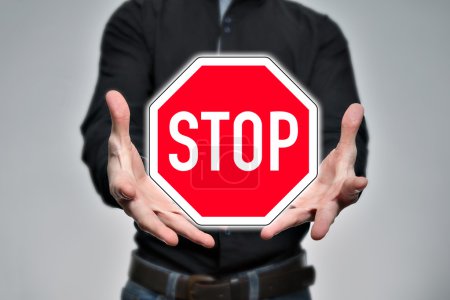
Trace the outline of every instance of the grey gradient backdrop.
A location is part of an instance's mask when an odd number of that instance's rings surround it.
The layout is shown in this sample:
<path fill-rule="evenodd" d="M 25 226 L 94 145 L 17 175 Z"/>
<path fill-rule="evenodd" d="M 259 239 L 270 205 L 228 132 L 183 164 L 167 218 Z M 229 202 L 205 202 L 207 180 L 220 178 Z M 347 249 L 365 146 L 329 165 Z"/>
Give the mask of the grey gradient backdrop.
<path fill-rule="evenodd" d="M 35 1 L 27 0 L 0 0 L 0 192 L 0 299 L 116 299 L 125 281 L 134 230 L 130 219 L 120 211 L 106 208 L 95 193 L 86 169 L 80 161 L 81 141 L 79 126 L 86 111 L 96 80 L 100 38 L 105 22 L 122 0 Z M 307 237 L 304 244 L 309 253 L 309 261 L 318 268 L 317 282 L 312 289 L 314 300 L 337 299 L 409 299 L 448 299 L 450 293 L 449 220 L 448 170 L 450 166 L 448 132 L 450 68 L 449 1 L 385 0 L 380 1 L 332 0 L 304 0 L 305 4 L 328 14 L 340 24 L 350 43 L 359 90 L 365 107 L 371 136 L 369 170 L 370 185 L 359 203 L 342 213 L 325 240 L 316 243 Z"/>

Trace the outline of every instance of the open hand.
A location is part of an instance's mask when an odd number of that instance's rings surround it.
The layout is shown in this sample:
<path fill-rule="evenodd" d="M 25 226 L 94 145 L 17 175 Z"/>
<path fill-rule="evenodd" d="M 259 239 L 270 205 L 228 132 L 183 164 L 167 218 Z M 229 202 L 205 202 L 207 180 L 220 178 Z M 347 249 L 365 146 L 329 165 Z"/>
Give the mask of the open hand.
<path fill-rule="evenodd" d="M 363 119 L 364 113 L 363 107 L 359 104 L 352 104 L 345 113 L 342 120 L 340 141 L 335 149 L 331 151 L 321 164 L 319 169 L 318 176 L 304 192 L 292 202 L 290 206 L 275 220 L 261 231 L 261 237 L 264 239 L 269 239 L 288 228 L 300 225 L 306 222 L 314 222 L 311 232 L 311 237 L 316 240 L 322 239 L 327 233 L 331 225 L 342 209 L 356 202 L 360 193 L 368 185 L 368 180 L 364 177 L 359 177 L 355 176 L 354 168 L 357 152 L 355 140 L 359 128 Z"/>
<path fill-rule="evenodd" d="M 153 235 L 167 244 L 173 246 L 178 243 L 178 235 L 181 235 L 200 245 L 209 248 L 214 247 L 214 240 L 212 236 L 200 230 L 186 219 L 187 218 L 179 208 L 151 179 L 146 173 L 142 160 L 136 148 L 131 141 L 129 133 L 130 111 L 127 103 L 123 96 L 117 91 L 111 91 L 105 96 L 112 120 L 112 129 L 108 146 L 108 164 L 107 168 L 111 194 L 123 209 L 127 215 L 133 218 L 141 229 Z"/>

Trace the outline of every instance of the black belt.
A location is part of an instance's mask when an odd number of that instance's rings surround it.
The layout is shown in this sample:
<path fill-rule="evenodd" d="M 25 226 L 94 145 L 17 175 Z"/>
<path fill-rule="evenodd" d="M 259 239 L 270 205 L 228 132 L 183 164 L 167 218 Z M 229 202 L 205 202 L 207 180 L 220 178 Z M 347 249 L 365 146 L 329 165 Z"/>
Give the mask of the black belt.
<path fill-rule="evenodd" d="M 247 273 L 252 271 L 258 277 L 259 283 L 259 288 L 258 292 L 259 298 L 269 298 L 295 292 L 306 288 L 314 283 L 315 274 L 313 266 L 305 266 L 303 256 L 298 256 L 276 264 L 242 272 L 223 278 L 215 278 L 209 275 L 201 274 L 190 274 L 178 273 L 155 265 L 149 262 L 133 253 L 129 274 L 130 279 L 136 283 L 148 289 L 160 294 L 166 294 L 167 286 L 170 282 L 169 278 L 170 274 L 177 273 L 177 280 L 173 294 L 178 299 L 184 299 L 189 300 L 193 299 L 206 300 L 248 299 L 251 287 Z"/>

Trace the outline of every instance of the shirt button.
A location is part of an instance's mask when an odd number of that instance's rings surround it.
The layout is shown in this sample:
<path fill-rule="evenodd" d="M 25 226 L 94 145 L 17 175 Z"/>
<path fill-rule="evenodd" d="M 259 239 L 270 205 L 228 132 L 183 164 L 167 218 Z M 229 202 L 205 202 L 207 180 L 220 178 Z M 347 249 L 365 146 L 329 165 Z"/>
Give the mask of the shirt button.
<path fill-rule="evenodd" d="M 227 16 L 228 17 L 225 17 L 223 21 L 224 21 L 225 24 L 230 24 L 232 20 L 231 17 Z"/>
<path fill-rule="evenodd" d="M 231 235 L 231 231 L 228 229 L 227 228 L 224 232 L 224 233 L 226 236 L 230 236 Z"/>
<path fill-rule="evenodd" d="M 223 30 L 225 33 L 230 33 L 231 31 L 231 27 L 227 26 L 225 26 Z"/>

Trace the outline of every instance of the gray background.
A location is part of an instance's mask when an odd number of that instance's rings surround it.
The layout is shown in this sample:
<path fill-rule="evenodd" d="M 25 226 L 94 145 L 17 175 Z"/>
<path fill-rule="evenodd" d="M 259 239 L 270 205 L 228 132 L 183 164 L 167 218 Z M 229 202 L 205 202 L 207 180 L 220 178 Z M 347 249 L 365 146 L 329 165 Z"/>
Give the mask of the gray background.
<path fill-rule="evenodd" d="M 130 219 L 121 212 L 104 206 L 94 191 L 86 169 L 80 161 L 81 139 L 78 128 L 87 108 L 96 80 L 100 38 L 105 22 L 122 0 L 89 0 L 67 1 L 45 0 L 0 0 L 0 145 L 0 299 L 116 299 L 125 281 L 134 230 Z M 307 238 L 304 243 L 309 253 L 309 261 L 317 267 L 318 279 L 312 290 L 315 299 L 449 299 L 450 261 L 447 248 L 450 244 L 448 212 L 450 208 L 447 170 L 449 170 L 447 120 L 450 77 L 449 1 L 385 0 L 381 1 L 331 0 L 310 0 L 303 3 L 328 14 L 340 24 L 350 43 L 360 93 L 365 107 L 371 136 L 369 170 L 370 184 L 361 201 L 341 214 L 328 237 L 319 243 Z"/>

